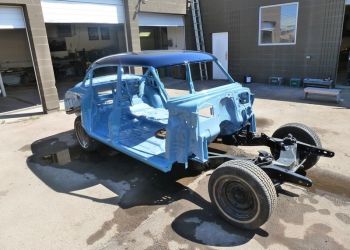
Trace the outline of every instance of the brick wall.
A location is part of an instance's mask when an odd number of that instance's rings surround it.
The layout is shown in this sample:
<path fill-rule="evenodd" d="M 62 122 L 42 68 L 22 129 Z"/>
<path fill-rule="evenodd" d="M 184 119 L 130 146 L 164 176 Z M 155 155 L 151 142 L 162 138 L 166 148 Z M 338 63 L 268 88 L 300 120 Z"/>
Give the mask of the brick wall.
<path fill-rule="evenodd" d="M 297 2 L 292 0 L 253 0 L 249 1 L 241 0 L 220 0 L 216 1 L 208 0 L 200 0 L 207 51 L 211 52 L 211 34 L 215 32 L 229 32 L 229 71 L 238 81 L 242 81 L 244 75 L 248 74 L 253 76 L 255 81 L 260 82 L 266 82 L 268 77 L 272 75 L 278 75 L 286 77 L 305 77 L 324 78 L 330 76 L 334 79 L 336 76 L 340 44 L 342 33 L 342 28 L 345 4 L 344 0 L 299 0 L 299 12 L 297 38 L 296 45 L 270 46 L 258 46 L 259 12 L 259 7 L 261 6 L 291 2 Z M 311 56 L 311 59 L 307 59 L 306 56 Z"/>

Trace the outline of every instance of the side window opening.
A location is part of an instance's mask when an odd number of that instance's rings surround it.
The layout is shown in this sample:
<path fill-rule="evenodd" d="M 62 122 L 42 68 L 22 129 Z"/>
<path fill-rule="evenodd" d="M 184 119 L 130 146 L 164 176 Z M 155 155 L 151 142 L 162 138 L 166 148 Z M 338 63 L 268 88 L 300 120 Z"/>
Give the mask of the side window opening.
<path fill-rule="evenodd" d="M 107 67 L 96 68 L 92 73 L 92 77 L 91 81 L 94 92 L 96 97 L 100 99 L 113 99 L 114 93 L 116 92 L 117 70 L 117 66 L 105 66 Z"/>
<path fill-rule="evenodd" d="M 92 78 L 92 86 L 94 86 L 110 82 L 116 81 L 117 79 L 117 66 L 107 66 L 105 67 L 97 68 L 93 71 Z"/>

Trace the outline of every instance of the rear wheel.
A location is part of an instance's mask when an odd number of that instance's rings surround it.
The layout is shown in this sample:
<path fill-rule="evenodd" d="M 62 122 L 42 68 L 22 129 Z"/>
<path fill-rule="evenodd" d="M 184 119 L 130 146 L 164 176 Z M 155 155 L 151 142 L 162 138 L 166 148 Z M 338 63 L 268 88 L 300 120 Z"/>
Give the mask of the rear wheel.
<path fill-rule="evenodd" d="M 320 139 L 314 130 L 303 124 L 297 123 L 291 123 L 283 125 L 279 128 L 273 133 L 272 137 L 282 139 L 286 137 L 290 134 L 299 141 L 305 143 L 321 148 L 322 148 L 321 140 Z M 313 155 L 307 155 L 303 152 L 299 152 L 299 161 L 301 162 L 305 160 L 303 164 L 305 170 L 312 168 L 318 161 L 320 157 Z M 272 150 L 272 153 L 276 160 L 279 156 L 279 151 Z"/>
<path fill-rule="evenodd" d="M 82 125 L 81 116 L 78 116 L 75 120 L 74 124 L 74 128 L 77 140 L 82 148 L 87 151 L 90 152 L 96 151 L 99 145 L 99 143 L 88 135 Z"/>
<path fill-rule="evenodd" d="M 209 194 L 212 202 L 220 214 L 228 221 L 232 224 L 241 228 L 248 229 L 254 229 L 258 228 L 268 220 L 276 205 L 277 200 L 277 196 L 275 188 L 272 182 L 265 172 L 262 170 L 251 161 L 233 160 L 224 163 L 213 172 L 209 180 Z"/>

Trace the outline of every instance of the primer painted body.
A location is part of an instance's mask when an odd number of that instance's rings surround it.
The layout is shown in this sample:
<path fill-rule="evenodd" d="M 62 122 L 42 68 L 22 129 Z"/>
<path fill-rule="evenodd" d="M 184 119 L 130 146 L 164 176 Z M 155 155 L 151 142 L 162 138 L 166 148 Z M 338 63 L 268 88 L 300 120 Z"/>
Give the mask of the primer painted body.
<path fill-rule="evenodd" d="M 188 164 L 189 158 L 203 163 L 208 161 L 208 145 L 219 135 L 229 135 L 239 131 L 249 123 L 251 131 L 255 132 L 255 118 L 252 110 L 253 96 L 248 88 L 243 87 L 232 80 L 232 83 L 198 92 L 194 92 L 193 83 L 189 76 L 189 94 L 181 97 L 170 98 L 162 82 L 158 76 L 157 68 L 161 66 L 192 62 L 217 61 L 215 57 L 207 53 L 186 51 L 168 52 L 155 51 L 117 55 L 101 59 L 92 64 L 84 80 L 66 93 L 65 104 L 67 113 L 74 112 L 81 116 L 83 127 L 90 136 L 105 144 L 164 172 L 170 171 L 174 163 Z M 117 74 L 92 79 L 94 69 L 114 64 L 118 69 Z M 123 74 L 123 66 L 144 66 L 148 71 L 142 76 L 130 74 Z M 160 138 L 156 136 L 156 132 L 161 129 L 166 129 L 166 138 Z M 209 115 L 202 114 L 202 110 L 209 110 Z M 187 74 L 191 75 L 189 66 Z"/>

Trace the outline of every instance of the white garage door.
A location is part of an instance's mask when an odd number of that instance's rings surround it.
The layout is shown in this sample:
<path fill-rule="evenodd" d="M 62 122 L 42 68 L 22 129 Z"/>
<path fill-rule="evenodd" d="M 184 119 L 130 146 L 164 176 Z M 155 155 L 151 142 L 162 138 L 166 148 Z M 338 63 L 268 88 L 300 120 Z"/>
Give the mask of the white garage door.
<path fill-rule="evenodd" d="M 45 23 L 96 23 L 113 24 L 124 23 L 125 21 L 123 0 L 97 1 L 82 1 L 78 2 L 72 1 L 44 0 L 42 0 L 41 3 L 43 11 L 44 19 Z"/>
<path fill-rule="evenodd" d="M 184 26 L 184 19 L 182 15 L 167 14 L 149 13 L 140 13 L 138 17 L 139 17 L 139 26 L 143 26 L 164 27 L 180 27 Z"/>
<path fill-rule="evenodd" d="M 0 6 L 0 29 L 12 29 L 25 28 L 25 22 L 23 12 L 21 7 L 4 6 Z"/>

